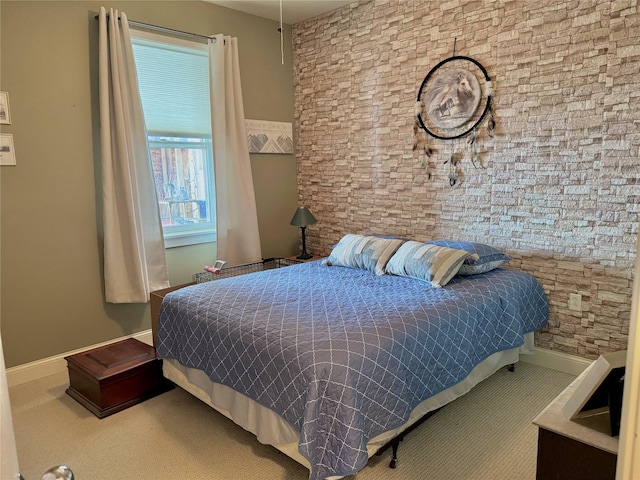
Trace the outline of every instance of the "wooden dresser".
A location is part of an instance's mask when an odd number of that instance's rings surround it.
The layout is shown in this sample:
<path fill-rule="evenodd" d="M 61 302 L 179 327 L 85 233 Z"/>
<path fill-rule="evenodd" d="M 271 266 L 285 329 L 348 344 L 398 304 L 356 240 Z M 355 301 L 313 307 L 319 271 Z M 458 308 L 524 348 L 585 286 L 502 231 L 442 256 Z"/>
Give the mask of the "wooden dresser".
<path fill-rule="evenodd" d="M 599 384 L 601 378 L 606 377 L 612 365 L 618 362 L 624 363 L 626 352 L 614 352 L 606 357 L 602 356 L 595 361 L 560 394 L 534 419 L 533 423 L 538 426 L 537 480 L 562 480 L 577 479 L 600 480 L 615 480 L 619 437 L 611 435 L 611 431 L 608 427 L 610 418 L 608 412 L 596 413 L 592 416 L 577 418 L 574 413 L 580 410 Z"/>

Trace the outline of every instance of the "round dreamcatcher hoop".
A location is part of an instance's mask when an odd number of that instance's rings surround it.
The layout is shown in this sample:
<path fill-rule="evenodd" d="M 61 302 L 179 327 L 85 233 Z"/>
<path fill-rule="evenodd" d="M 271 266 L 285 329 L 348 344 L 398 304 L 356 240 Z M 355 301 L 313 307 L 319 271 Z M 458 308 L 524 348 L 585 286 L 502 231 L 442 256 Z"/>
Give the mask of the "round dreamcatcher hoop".
<path fill-rule="evenodd" d="M 416 108 L 416 116 L 420 127 L 432 137 L 443 140 L 452 140 L 466 136 L 480 125 L 491 108 L 491 101 L 493 93 L 491 80 L 486 70 L 478 61 L 466 56 L 453 56 L 442 61 L 432 68 L 423 81 L 418 92 Z M 488 127 L 491 136 L 494 123 L 492 118 Z"/>

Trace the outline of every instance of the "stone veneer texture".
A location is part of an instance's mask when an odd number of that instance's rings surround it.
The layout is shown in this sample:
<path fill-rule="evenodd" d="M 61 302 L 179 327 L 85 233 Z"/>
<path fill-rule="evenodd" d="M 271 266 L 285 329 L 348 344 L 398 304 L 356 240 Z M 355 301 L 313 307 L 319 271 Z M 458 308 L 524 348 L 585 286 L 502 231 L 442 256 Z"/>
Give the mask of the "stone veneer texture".
<path fill-rule="evenodd" d="M 319 221 L 307 230 L 309 251 L 323 255 L 346 233 L 387 233 L 423 240 L 440 238 L 478 241 L 496 246 L 514 258 L 508 266 L 532 273 L 549 293 L 551 312 L 548 327 L 535 335 L 537 346 L 589 358 L 627 347 L 640 203 L 639 168 L 640 24 L 637 1 L 471 1 L 375 0 L 356 3 L 293 26 L 299 204 L 309 207 Z M 453 55 L 454 41 L 457 54 L 477 59 L 492 77 L 495 94 L 496 135 L 492 140 L 483 136 L 483 168 L 474 168 L 466 158 L 463 162 L 464 181 L 450 188 L 444 163 L 454 142 L 434 141 L 436 168 L 430 181 L 423 167 L 424 154 L 412 150 L 415 98 L 424 76 L 440 61 Z M 582 294 L 582 312 L 568 309 L 569 292 Z"/>

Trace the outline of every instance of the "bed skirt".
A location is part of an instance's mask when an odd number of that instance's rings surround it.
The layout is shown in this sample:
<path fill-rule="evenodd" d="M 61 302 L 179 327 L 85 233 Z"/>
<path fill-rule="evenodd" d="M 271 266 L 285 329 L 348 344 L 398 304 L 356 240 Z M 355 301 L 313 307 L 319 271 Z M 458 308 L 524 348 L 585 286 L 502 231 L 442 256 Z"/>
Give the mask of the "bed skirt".
<path fill-rule="evenodd" d="M 271 445 L 309 469 L 309 463 L 298 451 L 298 433 L 292 425 L 272 410 L 261 405 L 244 395 L 224 385 L 212 382 L 206 374 L 199 370 L 185 367 L 175 360 L 163 359 L 163 371 L 165 377 L 227 417 L 246 430 L 254 434 L 261 443 Z M 504 366 L 516 363 L 519 359 L 519 355 L 533 353 L 534 333 L 525 334 L 523 345 L 518 348 L 495 353 L 476 366 L 466 378 L 457 384 L 421 402 L 412 412 L 408 420 L 404 425 L 380 434 L 369 441 L 367 447 L 369 458 L 373 455 L 390 440 L 412 425 L 426 414 L 443 406 L 467 393 L 472 388 Z M 329 480 L 335 480 L 344 477 L 328 477 Z"/>

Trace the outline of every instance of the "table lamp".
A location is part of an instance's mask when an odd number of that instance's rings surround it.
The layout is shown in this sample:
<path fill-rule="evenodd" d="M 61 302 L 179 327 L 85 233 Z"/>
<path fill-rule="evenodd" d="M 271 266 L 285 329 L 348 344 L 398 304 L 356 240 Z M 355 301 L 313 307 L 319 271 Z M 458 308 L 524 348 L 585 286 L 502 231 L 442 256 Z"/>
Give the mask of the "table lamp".
<path fill-rule="evenodd" d="M 317 223 L 316 219 L 310 211 L 305 207 L 298 207 L 290 223 L 291 225 L 301 227 L 302 243 L 302 250 L 300 254 L 295 258 L 305 260 L 312 258 L 312 255 L 306 251 L 306 241 L 305 232 L 306 226 Z"/>

